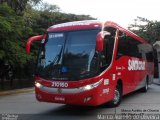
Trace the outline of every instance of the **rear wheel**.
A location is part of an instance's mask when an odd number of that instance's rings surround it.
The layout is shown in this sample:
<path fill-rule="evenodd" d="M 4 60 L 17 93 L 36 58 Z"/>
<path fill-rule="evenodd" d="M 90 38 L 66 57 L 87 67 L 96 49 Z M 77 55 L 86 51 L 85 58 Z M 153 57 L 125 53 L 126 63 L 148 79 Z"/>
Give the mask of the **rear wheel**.
<path fill-rule="evenodd" d="M 114 99 L 113 100 L 109 102 L 109 106 L 114 107 L 116 107 L 120 105 L 122 98 L 122 89 L 120 85 L 117 85 L 115 90 L 114 93 Z"/>
<path fill-rule="evenodd" d="M 148 90 L 148 79 L 146 79 L 145 86 L 140 90 L 143 92 L 147 92 Z"/>

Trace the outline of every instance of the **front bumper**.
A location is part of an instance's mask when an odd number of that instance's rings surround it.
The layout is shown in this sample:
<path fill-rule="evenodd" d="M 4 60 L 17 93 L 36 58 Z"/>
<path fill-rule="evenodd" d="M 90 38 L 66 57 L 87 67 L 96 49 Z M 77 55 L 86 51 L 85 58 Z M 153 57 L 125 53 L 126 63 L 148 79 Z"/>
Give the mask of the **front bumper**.
<path fill-rule="evenodd" d="M 91 90 L 80 92 L 78 92 L 77 88 L 70 89 L 64 88 L 66 89 L 57 88 L 53 88 L 47 87 L 39 88 L 35 87 L 35 91 L 37 100 L 43 102 L 60 103 L 64 104 L 79 105 L 92 106 L 96 106 L 106 102 L 110 97 L 109 95 L 105 96 L 104 97 L 103 90 L 100 85 L 99 87 L 95 88 Z"/>

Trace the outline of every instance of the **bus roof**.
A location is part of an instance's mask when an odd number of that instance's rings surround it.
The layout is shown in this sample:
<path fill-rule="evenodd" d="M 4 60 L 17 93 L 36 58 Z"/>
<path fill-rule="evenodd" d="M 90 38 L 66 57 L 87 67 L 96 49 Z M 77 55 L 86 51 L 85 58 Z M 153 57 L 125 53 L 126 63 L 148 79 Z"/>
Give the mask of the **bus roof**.
<path fill-rule="evenodd" d="M 142 42 L 146 42 L 146 41 L 132 32 L 120 26 L 116 23 L 110 21 L 104 22 L 103 22 L 96 20 L 86 20 L 82 21 L 78 21 L 68 22 L 60 24 L 57 24 L 52 26 L 47 29 L 48 32 L 61 31 L 75 30 L 80 29 L 86 29 L 95 28 L 99 28 L 103 29 L 103 27 L 110 26 L 108 27 L 113 27 L 120 30 L 121 31 L 130 36 Z"/>
<path fill-rule="evenodd" d="M 49 27 L 47 31 L 49 32 L 52 31 L 62 31 L 69 30 L 84 29 L 95 28 L 102 27 L 102 22 L 95 20 L 85 20 L 83 21 L 78 21 L 70 22 L 59 24 L 54 25 L 50 27 Z"/>
<path fill-rule="evenodd" d="M 104 23 L 104 26 L 108 26 L 113 27 L 120 30 L 121 31 L 126 34 L 142 42 L 146 42 L 146 41 L 134 33 L 120 26 L 116 23 L 109 21 L 108 21 Z"/>

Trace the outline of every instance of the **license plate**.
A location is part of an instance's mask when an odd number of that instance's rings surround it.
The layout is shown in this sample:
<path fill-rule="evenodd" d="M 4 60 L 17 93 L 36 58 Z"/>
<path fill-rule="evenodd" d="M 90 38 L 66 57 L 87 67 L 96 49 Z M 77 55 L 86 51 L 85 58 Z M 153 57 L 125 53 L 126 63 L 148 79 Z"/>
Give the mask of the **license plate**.
<path fill-rule="evenodd" d="M 65 97 L 61 96 L 56 96 L 54 99 L 57 101 L 65 101 Z"/>

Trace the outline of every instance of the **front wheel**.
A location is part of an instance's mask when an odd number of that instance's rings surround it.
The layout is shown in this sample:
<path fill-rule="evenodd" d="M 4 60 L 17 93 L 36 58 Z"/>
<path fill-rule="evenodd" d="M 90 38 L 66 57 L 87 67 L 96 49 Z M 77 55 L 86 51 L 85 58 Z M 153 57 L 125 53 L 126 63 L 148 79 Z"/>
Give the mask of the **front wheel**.
<path fill-rule="evenodd" d="M 120 85 L 117 85 L 115 90 L 114 93 L 114 99 L 113 100 L 109 102 L 109 106 L 114 107 L 116 107 L 120 105 L 122 98 L 122 89 Z"/>

